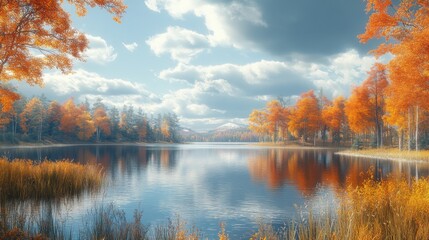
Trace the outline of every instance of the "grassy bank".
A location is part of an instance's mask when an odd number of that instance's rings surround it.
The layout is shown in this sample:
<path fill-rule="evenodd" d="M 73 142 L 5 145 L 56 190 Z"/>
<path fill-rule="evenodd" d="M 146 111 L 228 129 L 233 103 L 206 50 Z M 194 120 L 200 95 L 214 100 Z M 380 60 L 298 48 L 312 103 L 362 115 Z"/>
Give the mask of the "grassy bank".
<path fill-rule="evenodd" d="M 55 162 L 47 161 L 43 161 L 40 163 L 35 163 L 29 160 L 24 160 L 18 159 L 10 161 L 4 158 L 0 158 L 0 201 L 18 200 L 39 199 L 40 200 L 75 196 L 85 191 L 90 191 L 100 189 L 104 176 L 99 167 L 87 164 L 85 165 L 65 160 Z"/>
<path fill-rule="evenodd" d="M 429 150 L 411 151 L 407 151 L 405 150 L 401 151 L 397 149 L 389 148 L 384 149 L 375 149 L 353 150 L 347 150 L 336 153 L 340 155 L 353 156 L 384 159 L 397 160 L 404 161 L 408 160 L 421 161 L 429 161 Z"/>
<path fill-rule="evenodd" d="M 429 184 L 428 179 L 421 179 L 415 182 L 409 183 L 406 179 L 396 180 L 387 180 L 378 182 L 371 178 L 365 182 L 362 186 L 355 188 L 348 188 L 342 193 L 337 211 L 332 212 L 328 211 L 321 215 L 316 216 L 310 213 L 301 221 L 288 223 L 284 228 L 279 231 L 275 231 L 268 225 L 261 225 L 258 231 L 254 234 L 252 239 L 298 239 L 302 240 L 317 239 L 429 239 L 429 228 L 427 228 L 429 221 Z"/>
<path fill-rule="evenodd" d="M 274 229 L 270 224 L 260 224 L 259 228 L 252 234 L 251 239 L 297 239 L 301 240 L 314 239 L 429 239 L 429 181 L 425 178 L 411 183 L 404 179 L 396 180 L 386 180 L 379 182 L 370 177 L 362 186 L 355 188 L 349 187 L 340 193 L 338 208 L 316 214 L 306 212 L 300 215 L 305 217 L 286 223 L 281 229 Z M 136 211 L 132 220 L 126 220 L 124 212 L 111 205 L 98 207 L 88 213 L 85 219 L 85 223 L 82 229 L 73 229 L 77 234 L 73 238 L 96 239 L 206 239 L 198 229 L 189 226 L 179 218 L 172 219 L 164 224 L 152 226 L 143 225 L 142 221 L 142 212 Z M 41 239 L 72 239 L 71 234 L 66 232 L 65 228 L 54 221 L 54 214 L 40 214 L 35 217 L 28 216 L 29 212 L 9 207 L 2 209 L 1 214 L 9 214 L 10 217 L 0 216 L 0 238 L 3 239 L 8 236 L 37 236 Z M 228 226 L 220 225 L 217 239 L 228 240 Z M 9 219 L 6 223 L 2 223 L 2 219 Z"/>

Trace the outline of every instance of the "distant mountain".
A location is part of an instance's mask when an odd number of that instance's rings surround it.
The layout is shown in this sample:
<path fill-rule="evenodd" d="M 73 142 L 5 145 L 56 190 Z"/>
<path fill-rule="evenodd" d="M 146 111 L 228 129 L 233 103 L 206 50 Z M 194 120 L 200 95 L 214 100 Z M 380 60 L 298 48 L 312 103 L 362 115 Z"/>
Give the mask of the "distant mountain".
<path fill-rule="evenodd" d="M 219 126 L 214 129 L 204 133 L 199 133 L 187 128 L 183 128 L 180 132 L 183 141 L 194 142 L 254 142 L 259 140 L 257 136 L 248 129 L 248 126 L 240 124 L 232 123 L 226 123 Z"/>
<path fill-rule="evenodd" d="M 229 131 L 243 129 L 247 129 L 247 126 L 245 125 L 233 123 L 226 123 L 222 125 L 217 127 L 213 130 L 210 132 L 216 132 Z"/>

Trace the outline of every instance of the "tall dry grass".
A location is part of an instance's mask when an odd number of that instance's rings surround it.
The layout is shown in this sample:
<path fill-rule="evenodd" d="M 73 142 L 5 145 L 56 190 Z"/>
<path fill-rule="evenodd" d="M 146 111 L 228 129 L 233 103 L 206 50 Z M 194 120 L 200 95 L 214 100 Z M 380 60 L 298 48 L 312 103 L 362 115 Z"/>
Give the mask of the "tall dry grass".
<path fill-rule="evenodd" d="M 63 160 L 55 162 L 47 161 L 43 161 L 40 163 L 35 163 L 29 160 L 17 159 L 10 161 L 4 158 L 0 158 L 0 201 L 36 199 L 50 199 L 71 196 L 75 196 L 85 191 L 91 191 L 99 189 L 102 184 L 104 176 L 100 168 L 94 165 L 74 163 L 67 160 Z"/>
<path fill-rule="evenodd" d="M 295 222 L 290 222 L 283 228 L 279 230 L 275 230 L 268 225 L 262 224 L 251 239 L 297 239 L 301 240 L 314 239 L 411 239 L 429 239 L 429 183 L 428 179 L 421 179 L 410 183 L 404 179 L 397 180 L 397 179 L 384 180 L 379 182 L 370 177 L 362 186 L 354 188 L 350 187 L 344 191 L 340 197 L 340 201 L 337 210 L 333 212 L 327 211 L 324 214 L 315 216 L 310 212 L 305 219 Z"/>

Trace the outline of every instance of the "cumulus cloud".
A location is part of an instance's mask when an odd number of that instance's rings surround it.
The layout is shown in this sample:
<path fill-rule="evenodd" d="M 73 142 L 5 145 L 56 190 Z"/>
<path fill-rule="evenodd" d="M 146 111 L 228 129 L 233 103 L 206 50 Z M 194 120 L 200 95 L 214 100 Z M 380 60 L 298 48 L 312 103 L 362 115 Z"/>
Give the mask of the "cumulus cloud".
<path fill-rule="evenodd" d="M 375 57 L 360 54 L 357 50 L 353 49 L 328 57 L 326 62 L 322 63 L 302 61 L 298 60 L 292 61 L 271 61 L 263 60 L 243 65 L 231 64 L 227 64 L 204 66 L 179 64 L 173 68 L 166 69 L 160 72 L 159 76 L 161 79 L 179 81 L 186 81 L 191 83 L 202 80 L 223 79 L 230 83 L 234 88 L 239 90 L 234 94 L 244 96 L 259 96 L 265 99 L 269 97 L 298 95 L 301 93 L 313 89 L 323 89 L 329 97 L 334 97 L 339 95 L 343 95 L 347 96 L 350 92 L 352 86 L 358 84 L 366 78 L 366 74 L 375 61 Z"/>
<path fill-rule="evenodd" d="M 95 101 L 98 98 L 102 98 L 106 104 L 120 107 L 125 104 L 139 106 L 143 103 L 154 104 L 160 101 L 157 95 L 147 90 L 145 86 L 141 84 L 122 79 L 108 78 L 102 76 L 98 74 L 81 69 L 77 69 L 71 74 L 65 75 L 58 71 L 51 72 L 44 75 L 44 88 L 32 87 L 18 82 L 18 88 L 20 92 L 27 96 L 44 94 L 50 99 L 62 102 L 71 97 L 73 97 L 78 101 L 83 101 L 87 99 L 91 102 Z"/>
<path fill-rule="evenodd" d="M 209 47 L 209 41 L 207 37 L 203 35 L 187 29 L 175 26 L 177 27 L 168 27 L 166 32 L 150 37 L 146 42 L 150 47 L 153 52 L 158 56 L 165 54 L 169 54 L 172 59 L 177 61 L 182 62 L 188 63 L 191 59 Z"/>
<path fill-rule="evenodd" d="M 258 27 L 266 27 L 266 23 L 262 19 L 262 14 L 257 7 L 256 4 L 249 1 L 244 2 L 232 1 L 223 2 L 221 1 L 216 2 L 212 1 L 190 0 L 181 1 L 167 0 L 146 0 L 145 3 L 147 7 L 153 11 L 160 12 L 161 10 L 165 10 L 172 16 L 176 18 L 182 18 L 185 14 L 190 13 L 194 14 L 195 16 L 204 18 L 205 24 L 210 33 L 208 37 L 213 45 L 231 45 L 237 47 L 243 47 L 245 42 L 247 42 L 246 38 L 242 38 L 237 28 L 240 26 L 245 26 L 248 31 L 250 28 L 246 26 Z"/>
<path fill-rule="evenodd" d="M 177 114 L 182 116 L 191 117 L 212 116 L 216 116 L 224 114 L 225 110 L 215 108 L 209 106 L 204 102 L 207 97 L 217 97 L 221 98 L 227 95 L 231 95 L 234 90 L 230 84 L 224 80 L 219 79 L 217 80 L 206 80 L 197 82 L 190 87 L 180 89 L 174 92 L 171 92 L 164 95 L 158 104 L 147 105 L 145 108 L 152 112 L 162 112 L 173 111 Z"/>
<path fill-rule="evenodd" d="M 160 79 L 189 81 L 190 83 L 200 80 L 224 79 L 237 89 L 235 94 L 244 96 L 267 95 L 289 95 L 296 94 L 315 87 L 312 82 L 302 76 L 302 72 L 295 68 L 295 64 L 289 64 L 285 62 L 260 60 L 260 61 L 243 65 L 231 64 L 226 64 L 206 66 L 199 66 L 179 64 L 175 67 L 161 71 L 159 75 Z"/>
<path fill-rule="evenodd" d="M 122 41 L 122 45 L 130 52 L 134 52 L 135 50 L 138 46 L 139 45 L 135 42 L 127 44 L 123 42 Z"/>
<path fill-rule="evenodd" d="M 214 44 L 233 46 L 238 48 L 257 49 L 281 56 L 293 54 L 297 56 L 325 56 L 339 53 L 351 48 L 366 51 L 374 45 L 363 46 L 359 43 L 356 36 L 364 31 L 367 18 L 365 11 L 365 3 L 361 1 L 344 2 L 343 0 L 334 0 L 327 4 L 322 1 L 305 0 L 295 1 L 286 1 L 268 0 L 262 1 L 250 0 L 246 1 L 230 0 L 215 1 L 211 0 L 185 0 L 181 1 L 169 0 L 145 0 L 146 6 L 156 12 L 165 11 L 173 17 L 178 18 L 185 18 L 188 13 L 203 19 L 209 32 L 209 40 Z"/>
<path fill-rule="evenodd" d="M 107 44 L 107 43 L 102 37 L 98 36 L 94 36 L 87 34 L 86 35 L 86 36 L 89 42 L 89 46 L 87 50 L 85 51 L 84 55 L 90 60 L 100 64 L 105 64 L 105 63 L 114 61 L 117 57 L 117 55 L 114 51 L 114 50 L 113 46 Z"/>

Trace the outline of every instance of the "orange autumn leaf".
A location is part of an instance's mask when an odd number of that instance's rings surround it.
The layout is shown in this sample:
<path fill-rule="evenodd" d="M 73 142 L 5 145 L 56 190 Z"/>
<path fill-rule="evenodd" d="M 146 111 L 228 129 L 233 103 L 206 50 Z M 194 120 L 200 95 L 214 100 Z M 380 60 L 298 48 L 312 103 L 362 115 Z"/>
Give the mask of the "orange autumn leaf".
<path fill-rule="evenodd" d="M 0 2 L 0 82 L 7 82 L 13 80 L 24 81 L 31 85 L 43 85 L 43 69 L 58 69 L 65 73 L 70 72 L 73 64 L 73 59 L 83 60 L 83 52 L 88 48 L 88 42 L 84 34 L 72 27 L 70 14 L 65 11 L 63 1 L 53 0 L 4 0 Z M 87 7 L 99 7 L 114 15 L 114 20 L 119 22 L 126 8 L 122 0 L 67 0 L 69 4 L 75 6 L 78 15 L 85 15 Z M 14 93 L 6 89 L 2 89 L 0 103 L 7 109 L 11 102 L 16 100 Z"/>

